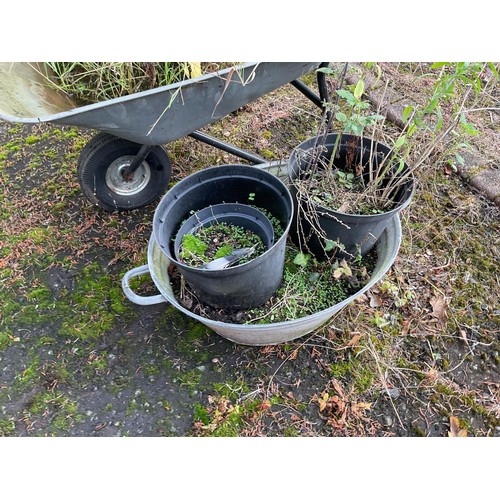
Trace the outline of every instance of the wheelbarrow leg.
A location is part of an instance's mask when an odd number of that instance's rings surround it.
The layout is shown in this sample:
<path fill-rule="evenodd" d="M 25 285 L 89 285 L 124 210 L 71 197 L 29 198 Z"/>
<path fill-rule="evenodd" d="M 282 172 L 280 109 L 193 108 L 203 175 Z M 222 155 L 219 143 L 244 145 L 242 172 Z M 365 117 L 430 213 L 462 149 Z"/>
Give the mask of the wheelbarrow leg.
<path fill-rule="evenodd" d="M 325 108 L 325 102 L 328 102 L 329 98 L 327 85 L 326 82 L 326 75 L 322 72 L 317 72 L 317 79 L 319 94 L 319 96 L 309 87 L 304 83 L 300 80 L 294 80 L 290 82 L 293 86 L 312 102 L 320 108 L 324 110 Z M 321 63 L 319 68 L 327 67 L 330 63 Z"/>

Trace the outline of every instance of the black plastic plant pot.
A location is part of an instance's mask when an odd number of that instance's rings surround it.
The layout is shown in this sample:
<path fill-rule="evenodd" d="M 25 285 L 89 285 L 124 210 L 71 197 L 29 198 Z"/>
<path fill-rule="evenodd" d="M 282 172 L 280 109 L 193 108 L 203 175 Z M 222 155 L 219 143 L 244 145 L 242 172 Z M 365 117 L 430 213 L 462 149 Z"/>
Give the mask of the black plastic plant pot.
<path fill-rule="evenodd" d="M 180 253 L 183 237 L 188 234 L 194 235 L 203 228 L 208 228 L 215 224 L 224 223 L 234 226 L 240 227 L 250 231 L 259 237 L 264 246 L 265 250 L 270 249 L 274 243 L 274 230 L 271 222 L 263 212 L 251 206 L 241 204 L 229 203 L 214 205 L 198 211 L 182 224 L 175 238 L 174 245 L 174 253 L 177 260 L 180 261 Z M 196 272 L 196 268 L 192 269 Z"/>
<path fill-rule="evenodd" d="M 172 187 L 160 201 L 153 218 L 153 235 L 161 250 L 179 270 L 195 290 L 200 301 L 215 307 L 226 308 L 235 310 L 246 309 L 262 305 L 280 287 L 284 267 L 286 240 L 293 218 L 293 202 L 291 194 L 286 185 L 274 175 L 257 167 L 241 165 L 224 165 L 201 170 L 185 178 Z M 264 209 L 280 222 L 283 232 L 263 254 L 243 264 L 233 266 L 220 270 L 192 268 L 179 261 L 175 251 L 175 239 L 181 229 L 195 212 L 224 203 L 246 205 Z"/>
<path fill-rule="evenodd" d="M 314 136 L 300 144 L 291 154 L 288 164 L 288 173 L 290 181 L 290 189 L 294 198 L 295 214 L 290 234 L 293 241 L 313 254 L 319 259 L 325 259 L 332 251 L 336 256 L 351 260 L 359 255 L 364 256 L 372 249 L 392 218 L 409 205 L 414 191 L 414 178 L 410 175 L 397 191 L 392 201 L 392 208 L 385 212 L 373 214 L 349 214 L 330 209 L 310 200 L 305 202 L 294 182 L 307 172 L 309 165 L 310 150 L 322 142 Z M 367 164 L 371 153 L 375 164 L 391 153 L 390 147 L 375 141 L 372 150 L 372 140 L 347 134 L 343 134 L 338 144 L 335 164 L 340 170 L 345 165 L 347 153 L 356 164 Z M 327 134 L 321 158 L 328 162 L 333 152 L 338 134 Z M 326 250 L 327 246 L 326 240 L 338 243 L 332 250 Z M 403 172 L 408 168 L 405 164 Z"/>

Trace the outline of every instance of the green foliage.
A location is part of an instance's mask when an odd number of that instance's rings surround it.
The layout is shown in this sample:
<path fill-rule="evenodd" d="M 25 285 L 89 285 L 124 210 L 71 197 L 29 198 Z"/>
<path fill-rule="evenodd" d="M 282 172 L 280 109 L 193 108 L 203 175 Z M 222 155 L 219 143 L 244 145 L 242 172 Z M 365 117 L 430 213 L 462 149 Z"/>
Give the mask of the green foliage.
<path fill-rule="evenodd" d="M 179 254 L 182 260 L 187 264 L 193 267 L 197 267 L 214 259 L 229 255 L 236 249 L 254 247 L 254 253 L 249 257 L 245 257 L 238 261 L 241 265 L 250 258 L 254 258 L 265 251 L 264 245 L 259 236 L 240 226 L 222 222 L 199 228 L 195 235 L 189 233 L 183 236 Z"/>
<path fill-rule="evenodd" d="M 340 122 L 343 127 L 342 133 L 351 133 L 357 135 L 362 135 L 365 128 L 384 118 L 382 115 L 375 114 L 371 115 L 365 115 L 365 111 L 370 107 L 370 104 L 362 99 L 364 91 L 364 82 L 361 78 L 355 87 L 353 92 L 343 89 L 337 90 L 337 95 L 343 99 L 348 104 L 349 113 L 347 114 L 340 111 L 335 111 L 336 106 L 331 103 L 329 105 L 335 113 L 336 119 Z"/>
<path fill-rule="evenodd" d="M 435 132 L 441 131 L 443 124 L 443 117 L 442 106 L 445 102 L 451 103 L 454 113 L 459 116 L 459 120 L 462 130 L 468 134 L 475 135 L 479 132 L 466 119 L 467 110 L 463 108 L 463 96 L 472 91 L 475 98 L 479 97 L 483 89 L 481 74 L 488 65 L 493 72 L 494 76 L 498 81 L 498 73 L 493 63 L 467 62 L 438 62 L 431 65 L 430 70 L 441 70 L 435 78 L 431 93 L 425 105 L 417 109 L 408 105 L 403 114 L 403 120 L 408 121 L 413 115 L 413 124 L 418 128 L 423 128 Z M 425 119 L 429 116 L 434 116 L 436 120 L 432 123 Z"/>
<path fill-rule="evenodd" d="M 15 422 L 9 419 L 4 419 L 0 420 L 0 437 L 3 437 L 11 435 L 15 430 Z"/>
<path fill-rule="evenodd" d="M 301 267 L 306 267 L 311 259 L 311 255 L 310 254 L 306 254 L 302 252 L 298 252 L 296 256 L 293 261 L 293 265 L 294 264 Z"/>
<path fill-rule="evenodd" d="M 366 261 L 359 259 L 349 265 L 344 261 L 328 261 L 320 262 L 310 254 L 298 251 L 295 247 L 290 246 L 286 249 L 283 281 L 274 298 L 271 305 L 265 305 L 261 308 L 253 310 L 249 313 L 251 317 L 247 322 L 267 323 L 294 320 L 329 308 L 350 296 L 369 276 L 365 269 Z"/>
<path fill-rule="evenodd" d="M 208 244 L 203 242 L 200 238 L 192 234 L 187 234 L 183 236 L 182 241 L 181 250 L 179 254 L 182 259 L 187 260 L 191 258 L 192 256 L 203 257 L 208 247 Z"/>
<path fill-rule="evenodd" d="M 330 200 L 343 199 L 343 205 L 349 207 L 350 213 L 372 213 L 366 206 L 367 200 L 375 211 L 386 211 L 394 206 L 394 197 L 402 185 L 409 180 L 413 173 L 435 151 L 437 144 L 443 144 L 448 136 L 458 125 L 465 134 L 474 135 L 478 133 L 474 126 L 468 121 L 466 104 L 470 105 L 471 96 L 477 100 L 483 91 L 482 73 L 489 67 L 498 81 L 498 72 L 493 63 L 441 62 L 430 65 L 430 72 L 424 76 L 432 78 L 432 87 L 425 104 L 417 106 L 408 106 L 403 110 L 402 117 L 405 125 L 403 130 L 392 146 L 390 153 L 380 162 L 372 159 L 357 167 L 356 178 L 361 180 L 362 188 L 358 190 L 353 178 L 348 178 L 346 172 L 339 175 L 333 167 L 342 133 L 363 136 L 366 126 L 377 126 L 377 122 L 384 117 L 377 115 L 367 115 L 369 103 L 364 101 L 365 84 L 362 76 L 355 85 L 337 90 L 335 94 L 338 100 L 325 103 L 326 109 L 332 113 L 341 129 L 331 155 L 327 171 L 335 173 L 328 180 L 334 179 L 336 183 L 329 189 L 325 189 L 321 186 L 323 205 L 333 209 L 338 208 L 331 205 Z M 453 168 L 464 159 L 456 151 L 449 154 L 448 162 Z M 421 148 L 418 157 L 409 162 L 410 154 L 416 144 Z M 322 126 L 326 130 L 330 130 L 327 113 Z M 335 71 L 330 68 L 321 68 L 322 73 L 331 74 Z M 444 105 L 453 111 L 451 115 L 444 113 Z M 349 191 L 335 191 L 335 184 Z M 311 189 L 311 200 L 318 195 Z M 342 109 L 337 103 L 339 99 L 344 103 Z M 345 201 L 344 193 L 349 194 L 349 201 Z"/>
<path fill-rule="evenodd" d="M 98 263 L 94 263 L 87 266 L 74 282 L 74 290 L 63 289 L 56 300 L 53 293 L 47 286 L 40 284 L 22 292 L 23 299 L 19 300 L 18 295 L 19 291 L 14 288 L 4 291 L 4 315 L 0 329 L 0 347 L 5 347 L 12 344 L 15 340 L 15 336 L 10 332 L 27 326 L 50 323 L 52 330 L 69 337 L 88 338 L 96 338 L 113 325 L 117 317 L 126 315 L 130 309 L 126 307 L 125 300 L 120 286 L 116 279 L 105 273 Z"/>
<path fill-rule="evenodd" d="M 29 145 L 34 144 L 40 140 L 37 136 L 31 135 L 32 136 L 28 136 L 25 141 L 27 145 Z"/>
<path fill-rule="evenodd" d="M 354 174 L 350 172 L 346 173 L 340 170 L 336 170 L 335 173 L 338 182 L 347 189 L 352 189 L 354 184 Z"/>
<path fill-rule="evenodd" d="M 275 239 L 275 241 L 280 238 L 283 234 L 284 231 L 281 223 L 277 217 L 276 217 L 270 212 L 266 209 L 265 208 L 250 204 L 249 207 L 250 206 L 257 209 L 263 213 L 268 219 L 271 223 L 273 227 Z"/>
<path fill-rule="evenodd" d="M 226 244 L 220 247 L 217 251 L 214 256 L 214 258 L 219 258 L 224 257 L 229 255 L 233 252 L 234 248 L 232 245 Z"/>

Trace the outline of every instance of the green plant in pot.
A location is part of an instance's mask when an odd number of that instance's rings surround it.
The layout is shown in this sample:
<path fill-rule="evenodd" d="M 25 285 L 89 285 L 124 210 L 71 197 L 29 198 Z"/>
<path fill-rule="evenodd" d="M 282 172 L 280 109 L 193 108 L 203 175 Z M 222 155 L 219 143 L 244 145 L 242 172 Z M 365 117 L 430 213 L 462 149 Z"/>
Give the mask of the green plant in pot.
<path fill-rule="evenodd" d="M 474 129 L 465 119 L 464 105 L 471 90 L 478 94 L 477 76 L 483 66 L 478 64 L 456 63 L 454 72 L 444 71 L 436 78 L 431 96 L 426 104 L 420 108 L 409 106 L 402 113 L 406 124 L 397 138 L 386 144 L 379 139 L 384 136 L 384 117 L 380 113 L 368 114 L 369 103 L 363 100 L 365 88 L 363 78 L 349 88 L 342 88 L 347 69 L 346 64 L 340 79 L 340 88 L 325 105 L 325 111 L 317 135 L 301 143 L 291 154 L 288 164 L 288 171 L 296 209 L 291 236 L 300 247 L 320 258 L 342 257 L 351 260 L 370 251 L 393 217 L 410 204 L 414 190 L 415 172 L 460 123 L 467 132 L 474 133 Z M 456 97 L 455 92 L 460 84 L 463 88 L 462 100 L 457 105 L 448 124 L 445 128 L 440 103 Z M 410 161 L 412 150 L 416 144 L 421 152 Z M 332 68 L 322 68 L 318 71 L 333 73 Z M 422 143 L 422 131 L 426 132 L 426 142 Z"/>

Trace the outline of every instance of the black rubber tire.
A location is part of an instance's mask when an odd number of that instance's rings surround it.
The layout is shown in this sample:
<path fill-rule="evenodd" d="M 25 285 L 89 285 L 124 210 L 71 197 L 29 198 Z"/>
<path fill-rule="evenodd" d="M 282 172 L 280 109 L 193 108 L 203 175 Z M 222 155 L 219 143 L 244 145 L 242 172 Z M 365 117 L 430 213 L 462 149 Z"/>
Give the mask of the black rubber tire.
<path fill-rule="evenodd" d="M 151 203 L 164 193 L 170 181 L 171 175 L 171 162 L 165 149 L 161 146 L 154 146 L 135 174 L 140 176 L 136 182 L 137 187 L 130 193 L 120 189 L 109 180 L 110 173 L 108 169 L 113 168 L 134 157 L 140 150 L 142 145 L 101 131 L 91 139 L 82 150 L 78 160 L 77 169 L 78 180 L 85 196 L 93 203 L 110 212 L 131 210 L 145 206 Z"/>

